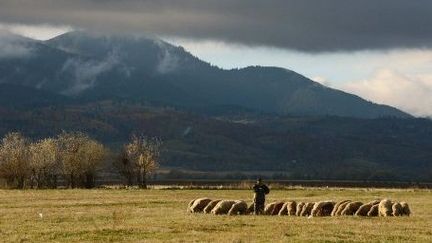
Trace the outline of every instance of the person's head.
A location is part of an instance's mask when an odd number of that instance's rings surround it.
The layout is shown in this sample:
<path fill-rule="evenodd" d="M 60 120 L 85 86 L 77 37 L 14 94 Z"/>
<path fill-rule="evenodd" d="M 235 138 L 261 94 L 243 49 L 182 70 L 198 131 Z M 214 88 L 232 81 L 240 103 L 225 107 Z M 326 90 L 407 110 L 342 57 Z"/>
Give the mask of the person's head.
<path fill-rule="evenodd" d="M 262 179 L 260 178 L 257 179 L 257 184 L 261 184 L 262 183 Z"/>

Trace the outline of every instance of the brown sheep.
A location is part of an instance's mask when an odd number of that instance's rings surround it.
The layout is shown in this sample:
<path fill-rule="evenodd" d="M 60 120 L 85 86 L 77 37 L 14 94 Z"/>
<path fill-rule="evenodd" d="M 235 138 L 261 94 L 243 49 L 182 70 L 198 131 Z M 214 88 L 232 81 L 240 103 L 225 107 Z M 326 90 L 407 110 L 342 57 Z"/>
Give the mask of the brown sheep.
<path fill-rule="evenodd" d="M 392 207 L 393 203 L 389 200 L 387 199 L 383 199 L 379 204 L 378 208 L 379 216 L 384 217 L 392 216 Z"/>
<path fill-rule="evenodd" d="M 335 216 L 336 213 L 340 205 L 347 202 L 351 202 L 351 200 L 345 200 L 341 201 L 335 204 L 335 207 L 334 205 L 333 209 L 331 213 L 331 216 Z"/>
<path fill-rule="evenodd" d="M 284 204 L 284 202 L 278 202 L 275 206 L 273 210 L 270 215 L 278 215 Z"/>
<path fill-rule="evenodd" d="M 305 207 L 304 205 L 300 214 L 300 216 L 310 216 L 315 203 L 314 203 L 309 202 L 305 204 Z"/>
<path fill-rule="evenodd" d="M 290 201 L 292 202 L 288 202 L 287 209 L 289 217 L 290 216 L 294 216 L 296 215 L 297 203 L 294 201 Z"/>
<path fill-rule="evenodd" d="M 402 207 L 402 216 L 410 216 L 411 212 L 409 206 L 406 202 L 400 202 L 400 203 Z"/>
<path fill-rule="evenodd" d="M 284 203 L 278 214 L 279 216 L 283 216 L 288 215 L 288 210 L 287 205 L 288 207 L 289 202 L 285 202 L 287 203 Z"/>
<path fill-rule="evenodd" d="M 199 213 L 204 211 L 203 210 L 211 201 L 211 199 L 207 198 L 200 198 L 195 200 L 191 207 L 191 212 L 195 213 Z"/>
<path fill-rule="evenodd" d="M 222 200 L 219 199 L 217 200 L 213 200 L 209 203 L 208 204 L 203 210 L 203 212 L 208 214 L 212 212 L 211 211 L 217 204 L 218 203 Z"/>
<path fill-rule="evenodd" d="M 294 215 L 299 216 L 300 216 L 301 212 L 302 212 L 303 208 L 306 204 L 305 202 L 299 202 L 296 207 L 296 214 Z"/>
<path fill-rule="evenodd" d="M 392 207 L 392 215 L 395 216 L 402 216 L 403 212 L 403 209 L 401 204 L 397 202 L 393 204 Z"/>
<path fill-rule="evenodd" d="M 348 215 L 354 215 L 354 214 L 363 204 L 362 202 L 356 201 L 357 202 L 352 202 L 348 203 L 344 209 L 341 213 L 341 215 L 345 216 Z"/>
<path fill-rule="evenodd" d="M 246 211 L 246 214 L 253 214 L 254 212 L 254 202 L 252 202 L 248 207 Z"/>
<path fill-rule="evenodd" d="M 192 208 L 191 210 L 193 203 L 194 205 L 194 203 L 196 199 L 194 199 L 190 201 L 188 205 L 187 210 L 188 213 L 192 213 Z"/>
<path fill-rule="evenodd" d="M 379 204 L 376 204 L 372 206 L 367 214 L 368 217 L 376 217 L 378 216 L 378 212 Z"/>
<path fill-rule="evenodd" d="M 221 201 L 217 203 L 215 207 L 212 209 L 211 213 L 216 215 L 227 214 L 230 209 L 231 209 L 232 205 L 236 203 L 236 201 L 232 200 L 221 200 Z"/>
<path fill-rule="evenodd" d="M 311 215 L 315 217 L 330 216 L 333 209 L 336 203 L 332 201 L 322 201 L 315 203 L 315 204 L 311 212 Z"/>
<path fill-rule="evenodd" d="M 237 200 L 232 206 L 230 210 L 228 211 L 228 215 L 241 215 L 246 214 L 246 212 L 248 208 L 248 206 L 246 202 L 242 200 Z"/>
<path fill-rule="evenodd" d="M 345 202 L 340 204 L 335 213 L 334 216 L 340 216 L 342 212 L 349 203 L 351 203 L 351 200 L 349 200 Z"/>
<path fill-rule="evenodd" d="M 380 200 L 374 200 L 370 202 L 367 202 L 369 203 L 363 205 L 358 209 L 354 215 L 357 216 L 367 216 L 368 213 L 372 206 L 379 204 Z"/>

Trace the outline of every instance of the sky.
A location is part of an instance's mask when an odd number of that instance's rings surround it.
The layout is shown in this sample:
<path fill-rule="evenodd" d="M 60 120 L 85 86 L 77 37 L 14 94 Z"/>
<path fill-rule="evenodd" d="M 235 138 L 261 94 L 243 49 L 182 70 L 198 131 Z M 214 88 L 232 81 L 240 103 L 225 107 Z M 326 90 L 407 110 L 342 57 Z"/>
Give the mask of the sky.
<path fill-rule="evenodd" d="M 252 0 L 125 0 L 121 1 L 111 0 L 0 0 L 0 29 L 4 29 L 37 39 L 47 39 L 70 30 L 78 29 L 119 34 L 151 33 L 184 48 L 200 58 L 223 68 L 236 68 L 252 65 L 277 66 L 296 71 L 322 84 L 356 94 L 368 100 L 394 106 L 417 116 L 432 116 L 432 13 L 432 1 L 428 0 L 409 1 L 405 0 Z"/>

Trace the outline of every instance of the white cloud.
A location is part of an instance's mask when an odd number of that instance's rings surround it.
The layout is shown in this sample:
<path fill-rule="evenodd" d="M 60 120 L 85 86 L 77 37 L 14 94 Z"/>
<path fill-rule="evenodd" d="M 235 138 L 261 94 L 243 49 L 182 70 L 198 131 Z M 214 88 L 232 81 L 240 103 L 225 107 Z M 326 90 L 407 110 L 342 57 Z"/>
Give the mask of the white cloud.
<path fill-rule="evenodd" d="M 388 104 L 394 106 L 417 116 L 432 116 L 432 74 L 419 74 L 411 75 L 403 74 L 391 69 L 378 69 L 370 78 L 362 80 L 350 82 L 345 84 L 341 87 L 345 91 L 353 93 L 372 101 L 379 103 Z"/>
<path fill-rule="evenodd" d="M 23 58 L 28 57 L 32 55 L 33 48 L 26 39 L 21 37 L 22 36 L 34 39 L 41 40 L 46 40 L 71 30 L 71 27 L 62 26 L 40 25 L 33 25 L 11 24 L 0 23 L 0 58 Z"/>
<path fill-rule="evenodd" d="M 27 57 L 31 56 L 32 50 L 31 48 L 26 46 L 15 43 L 7 42 L 2 41 L 4 40 L 0 40 L 0 58 L 20 58 Z"/>
<path fill-rule="evenodd" d="M 32 50 L 31 46 L 27 45 L 27 43 L 18 36 L 16 36 L 6 31 L 2 31 L 0 28 L 0 58 L 22 58 L 31 56 L 32 52 Z"/>
<path fill-rule="evenodd" d="M 24 36 L 30 38 L 40 40 L 47 40 L 54 37 L 72 30 L 72 27 L 66 26 L 57 26 L 45 24 L 39 25 L 12 24 L 0 23 L 0 30 L 5 30 L 15 34 Z"/>
<path fill-rule="evenodd" d="M 99 75 L 112 69 L 118 62 L 115 54 L 111 55 L 105 60 L 101 62 L 89 61 L 85 61 L 78 59 L 71 59 L 67 60 L 63 66 L 62 72 L 71 72 L 74 78 L 74 82 L 72 86 L 62 92 L 63 94 L 70 95 L 75 95 L 81 93 L 81 92 L 94 86 L 98 76 Z"/>
<path fill-rule="evenodd" d="M 332 86 L 332 83 L 326 78 L 322 76 L 316 76 L 311 78 L 312 80 L 321 84 L 325 86 L 330 87 Z"/>
<path fill-rule="evenodd" d="M 164 43 L 159 41 L 155 41 L 155 42 L 163 51 L 163 52 L 159 58 L 160 58 L 159 63 L 156 68 L 158 73 L 165 74 L 176 70 L 179 64 L 179 58 L 173 51 L 170 46 L 168 46 Z"/>

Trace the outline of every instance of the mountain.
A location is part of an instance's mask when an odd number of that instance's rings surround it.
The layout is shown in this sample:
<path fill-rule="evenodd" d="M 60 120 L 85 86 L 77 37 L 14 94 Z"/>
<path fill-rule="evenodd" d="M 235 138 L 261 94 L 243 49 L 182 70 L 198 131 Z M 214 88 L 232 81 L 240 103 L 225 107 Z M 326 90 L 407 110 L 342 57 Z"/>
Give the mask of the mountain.
<path fill-rule="evenodd" d="M 73 101 L 73 99 L 65 96 L 42 90 L 34 88 L 19 85 L 11 84 L 0 84 L 0 107 L 14 108 L 23 109 L 27 109 L 39 107 L 54 106 L 60 106 L 66 104 L 71 104 Z"/>
<path fill-rule="evenodd" d="M 180 48 L 150 36 L 108 36 L 78 32 L 70 32 L 47 41 L 37 41 L 13 35 L 0 39 L 0 137 L 11 131 L 20 131 L 33 139 L 54 136 L 62 131 L 82 131 L 103 142 L 115 152 L 135 133 L 161 137 L 163 144 L 161 167 L 172 172 L 165 176 L 193 178 L 198 172 L 201 177 L 213 174 L 242 178 L 242 173 L 266 175 L 286 179 L 331 179 L 429 181 L 432 173 L 432 121 L 413 117 L 392 107 L 372 103 L 350 94 L 323 86 L 292 71 L 273 67 L 249 67 L 240 69 L 224 70 L 202 61 Z M 109 162 L 103 172 L 108 173 L 114 168 Z"/>
<path fill-rule="evenodd" d="M 73 98 L 77 100 L 95 101 L 113 98 L 148 102 L 202 112 L 210 111 L 216 107 L 220 110 L 224 107 L 235 107 L 240 110 L 245 109 L 266 113 L 284 115 L 317 116 L 325 115 L 363 118 L 396 117 L 406 118 L 411 116 L 390 106 L 374 104 L 354 95 L 326 87 L 290 70 L 273 67 L 250 67 L 239 69 L 225 70 L 211 65 L 198 59 L 180 47 L 175 46 L 153 37 L 133 36 L 109 36 L 79 32 L 70 32 L 44 42 L 33 41 L 27 44 L 32 54 L 24 57 L 0 58 L 0 83 L 29 87 Z"/>

